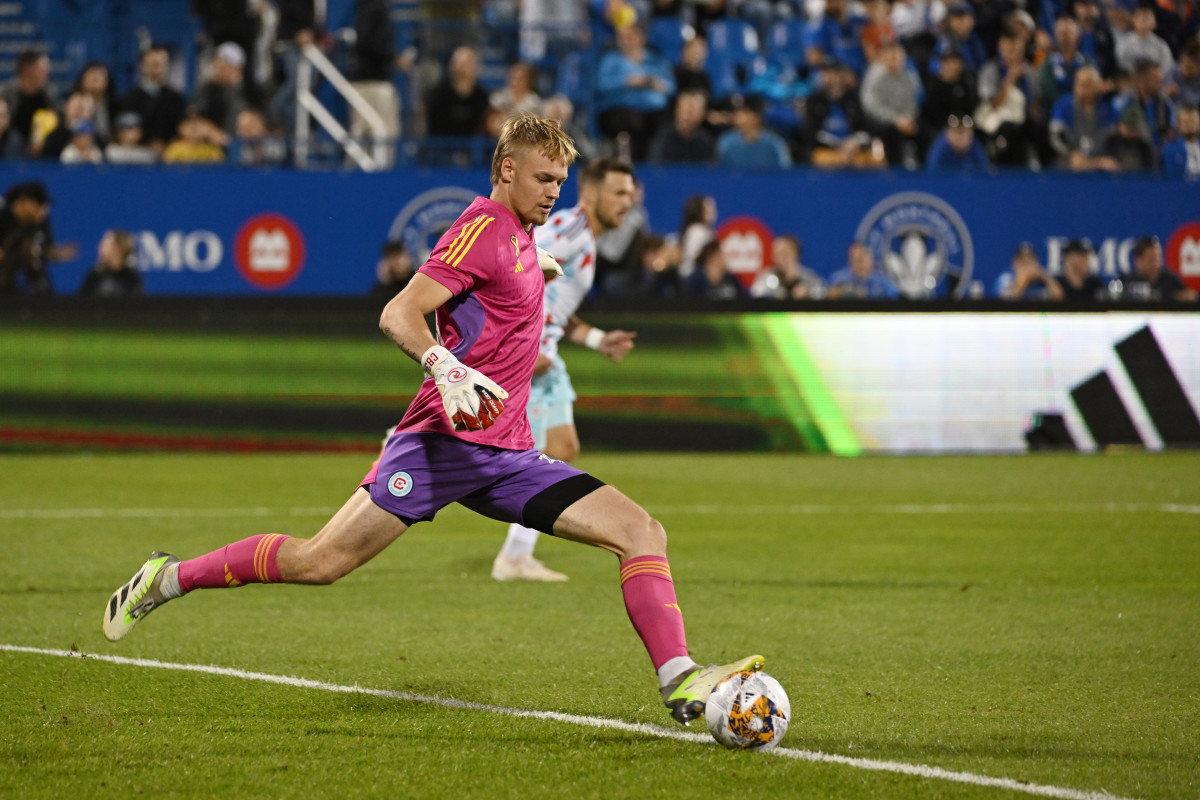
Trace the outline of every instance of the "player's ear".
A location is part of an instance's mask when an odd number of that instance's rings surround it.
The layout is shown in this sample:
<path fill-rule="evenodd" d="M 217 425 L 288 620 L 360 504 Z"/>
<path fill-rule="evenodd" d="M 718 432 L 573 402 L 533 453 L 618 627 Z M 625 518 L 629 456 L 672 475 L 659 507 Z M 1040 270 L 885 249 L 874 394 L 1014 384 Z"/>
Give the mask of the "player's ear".
<path fill-rule="evenodd" d="M 514 159 L 510 156 L 506 156 L 502 161 L 500 171 L 500 178 L 502 183 L 509 183 L 513 182 L 516 167 Z"/>

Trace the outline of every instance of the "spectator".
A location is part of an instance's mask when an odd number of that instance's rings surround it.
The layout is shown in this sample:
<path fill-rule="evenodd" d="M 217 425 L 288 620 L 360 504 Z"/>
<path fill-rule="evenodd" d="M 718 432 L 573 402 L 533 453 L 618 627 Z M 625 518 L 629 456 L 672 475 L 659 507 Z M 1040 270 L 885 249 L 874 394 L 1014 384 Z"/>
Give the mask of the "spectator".
<path fill-rule="evenodd" d="M 897 41 L 897 35 L 890 19 L 892 8 L 891 0 L 869 0 L 864 4 L 867 16 L 867 20 L 860 33 L 860 40 L 865 59 L 865 65 L 868 66 L 878 60 L 882 46 L 888 42 Z"/>
<path fill-rule="evenodd" d="M 41 149 L 41 157 L 46 160 L 59 161 L 64 150 L 74 137 L 76 127 L 83 122 L 92 122 L 95 108 L 92 96 L 83 92 L 74 92 L 65 101 L 57 126 L 44 138 Z"/>
<path fill-rule="evenodd" d="M 142 136 L 142 124 L 140 116 L 135 112 L 126 111 L 118 114 L 114 121 L 114 139 L 105 147 L 105 161 L 114 164 L 134 164 L 147 165 L 157 163 L 159 156 L 153 149 L 140 143 Z"/>
<path fill-rule="evenodd" d="M 1022 242 L 1015 251 L 1011 263 L 1011 269 L 998 277 L 996 284 L 996 294 L 1004 300 L 1063 300 L 1063 291 L 1057 280 L 1048 273 L 1039 262 L 1035 247 L 1029 242 Z"/>
<path fill-rule="evenodd" d="M 260 79 L 257 46 L 261 28 L 262 3 L 254 0 L 191 0 L 191 11 L 199 19 L 204 30 L 206 47 L 214 49 L 227 42 L 234 43 L 240 47 L 246 59 L 243 69 L 245 94 L 249 103 L 256 106 L 263 101 L 261 90 L 258 84 Z"/>
<path fill-rule="evenodd" d="M 478 83 L 479 60 L 476 51 L 468 46 L 460 46 L 453 51 L 448 63 L 445 76 L 430 92 L 426 98 L 427 133 L 435 137 L 468 137 L 482 134 L 489 106 L 488 94 Z"/>
<path fill-rule="evenodd" d="M 928 78 L 925 88 L 925 100 L 922 106 L 922 122 L 926 130 L 940 130 L 950 116 L 962 117 L 972 115 L 978 105 L 978 97 L 972 76 L 967 72 L 966 65 L 960 53 L 955 50 L 944 50 L 937 60 L 937 71 Z"/>
<path fill-rule="evenodd" d="M 920 129 L 918 120 L 920 87 L 916 75 L 905 67 L 905 49 L 898 43 L 887 43 L 882 49 L 880 61 L 870 66 L 864 79 L 860 95 L 862 106 L 872 132 L 882 140 L 889 165 L 903 164 L 908 169 L 916 168 L 920 157 Z"/>
<path fill-rule="evenodd" d="M 975 29 L 975 12 L 970 3 L 965 0 L 958 0 L 949 6 L 944 29 L 936 44 L 929 68 L 930 75 L 940 72 L 940 60 L 948 53 L 957 53 L 965 68 L 967 77 L 970 83 L 974 84 L 974 78 L 986 63 L 987 53 L 982 41 Z"/>
<path fill-rule="evenodd" d="M 986 152 L 975 136 L 973 120 L 969 115 L 960 117 L 952 115 L 947 118 L 946 125 L 929 150 L 926 167 L 929 172 L 968 171 L 986 171 L 990 165 Z"/>
<path fill-rule="evenodd" d="M 189 111 L 179 125 L 179 137 L 168 146 L 163 153 L 163 162 L 168 163 L 198 164 L 223 162 L 226 158 L 223 148 L 218 142 L 228 139 L 212 122 L 201 116 L 193 110 Z"/>
<path fill-rule="evenodd" d="M 1182 106 L 1200 106 L 1200 40 L 1192 39 L 1186 43 L 1182 49 L 1178 62 L 1170 71 L 1164 79 L 1164 93 L 1174 102 Z"/>
<path fill-rule="evenodd" d="M 1200 178 L 1200 111 L 1194 106 L 1179 108 L 1177 127 L 1178 136 L 1164 145 L 1162 157 L 1164 173 L 1172 177 Z"/>
<path fill-rule="evenodd" d="M 718 162 L 723 166 L 741 169 L 783 169 L 791 166 L 791 157 L 786 143 L 780 135 L 765 127 L 763 122 L 764 106 L 762 98 L 755 96 L 736 99 L 732 129 L 722 134 L 717 141 Z"/>
<path fill-rule="evenodd" d="M 863 17 L 851 13 L 848 0 L 826 0 L 822 16 L 808 24 L 804 37 L 804 61 L 809 70 L 817 69 L 828 60 L 838 60 L 848 65 L 856 76 L 862 76 L 866 67 L 866 58 L 861 43 L 861 34 L 867 20 Z"/>
<path fill-rule="evenodd" d="M 705 67 L 709 51 L 707 41 L 702 34 L 697 34 L 684 43 L 679 63 L 674 66 L 674 75 L 677 93 L 681 94 L 686 91 L 701 91 L 706 99 L 711 98 L 713 94 L 711 78 Z"/>
<path fill-rule="evenodd" d="M 1112 78 L 1116 70 L 1115 38 L 1098 0 L 1074 0 L 1072 6 L 1073 16 L 1080 27 L 1080 51 L 1096 65 L 1104 79 Z"/>
<path fill-rule="evenodd" d="M 271 116 L 277 122 L 282 124 L 285 131 L 294 131 L 298 65 L 304 48 L 319 43 L 321 33 L 317 0 L 276 0 L 278 18 L 275 33 L 275 47 L 280 59 L 275 73 L 284 77 L 271 100 Z"/>
<path fill-rule="evenodd" d="M 7 101 L 0 97 L 0 160 L 8 161 L 17 160 L 23 157 L 25 148 L 21 134 L 11 126 L 11 117 Z"/>
<path fill-rule="evenodd" d="M 833 167 L 878 165 L 870 150 L 871 137 L 867 130 L 867 121 L 857 94 L 853 89 L 855 79 L 851 70 L 840 62 L 831 61 L 822 65 L 818 78 L 818 85 L 808 98 L 805 107 L 803 145 L 809 151 L 811 163 L 820 167 Z"/>
<path fill-rule="evenodd" d="M 382 168 L 390 168 L 394 162 L 394 147 L 401 133 L 400 100 L 394 79 L 394 71 L 397 63 L 395 37 L 387 2 L 383 0 L 357 0 L 355 8 L 355 27 L 354 62 L 350 74 L 352 85 L 383 121 L 382 141 L 377 142 L 371 134 L 365 118 L 353 106 L 350 110 L 350 136 L 367 143 L 372 152 L 379 147 L 387 153 Z"/>
<path fill-rule="evenodd" d="M 1079 51 L 1080 30 L 1077 22 L 1070 17 L 1062 16 L 1055 21 L 1055 37 L 1056 47 L 1046 58 L 1039 71 L 1039 85 L 1042 105 L 1051 110 L 1060 97 L 1073 91 L 1076 71 L 1091 62 Z"/>
<path fill-rule="evenodd" d="M 704 164 L 713 163 L 716 155 L 716 143 L 712 135 L 703 125 L 707 109 L 707 97 L 701 90 L 689 89 L 680 92 L 676 95 L 673 125 L 661 129 L 650 146 L 649 159 L 656 163 L 683 163 Z"/>
<path fill-rule="evenodd" d="M 380 259 L 376 266 L 376 282 L 370 292 L 371 297 L 386 303 L 408 285 L 415 272 L 413 258 L 404 242 L 399 240 L 388 240 L 382 246 Z"/>
<path fill-rule="evenodd" d="M 697 256 L 696 267 L 687 280 L 688 291 L 693 296 L 713 301 L 730 301 L 739 299 L 745 296 L 745 291 L 740 281 L 728 271 L 726 258 L 719 241 L 713 240 L 705 244 Z"/>
<path fill-rule="evenodd" d="M 1196 36 L 1198 20 L 1196 16 L 1196 4 L 1187 0 L 1176 2 L 1156 0 L 1150 5 L 1155 17 L 1155 35 L 1165 41 L 1174 57 L 1178 56 L 1186 41 Z"/>
<path fill-rule="evenodd" d="M 771 264 L 757 276 L 749 291 L 751 296 L 758 299 L 788 300 L 819 299 L 825 296 L 826 290 L 825 282 L 818 274 L 801 263 L 802 243 L 795 235 L 783 234 L 773 238 L 771 250 L 772 254 Z"/>
<path fill-rule="evenodd" d="M 1119 167 L 1116 161 L 1100 154 L 1104 140 L 1114 120 L 1111 105 L 1100 97 L 1101 79 L 1096 67 L 1084 66 L 1076 71 L 1073 94 L 1059 98 L 1053 110 L 1050 125 L 1050 142 L 1058 156 L 1058 164 L 1079 171 L 1101 169 L 1115 172 Z"/>
<path fill-rule="evenodd" d="M 1157 154 L 1146 132 L 1146 120 L 1141 108 L 1135 104 L 1130 104 L 1119 114 L 1116 127 L 1106 135 L 1102 143 L 1100 155 L 1112 161 L 1116 166 L 1116 171 L 1148 171 L 1155 167 L 1157 160 Z"/>
<path fill-rule="evenodd" d="M 89 118 L 75 122 L 70 129 L 71 137 L 67 145 L 63 148 L 60 158 L 62 164 L 80 164 L 84 163 L 97 164 L 104 163 L 104 152 L 96 140 L 94 124 Z"/>
<path fill-rule="evenodd" d="M 675 237 L 666 238 L 653 234 L 647 234 L 638 241 L 639 260 L 642 268 L 641 294 L 661 298 L 675 298 L 682 294 L 682 287 L 678 269 L 680 254 L 680 250 Z"/>
<path fill-rule="evenodd" d="M 1175 64 L 1170 48 L 1165 41 L 1154 33 L 1156 25 L 1154 0 L 1141 0 L 1132 14 L 1131 20 L 1132 24 L 1131 30 L 1117 36 L 1115 50 L 1117 66 L 1128 72 L 1134 72 L 1140 62 L 1149 61 L 1158 65 L 1161 74 L 1166 74 Z"/>
<path fill-rule="evenodd" d="M 1091 263 L 1092 249 L 1086 241 L 1077 239 L 1067 243 L 1062 252 L 1062 276 L 1058 281 L 1062 294 L 1062 299 L 1069 301 L 1092 301 L 1103 298 L 1106 284 L 1096 275 L 1091 272 Z"/>
<path fill-rule="evenodd" d="M 263 112 L 254 108 L 246 108 L 239 113 L 235 129 L 237 162 L 243 166 L 266 167 L 279 166 L 286 163 L 288 154 L 286 139 L 281 135 L 271 130 Z"/>
<path fill-rule="evenodd" d="M 679 236 L 680 254 L 679 275 L 687 280 L 695 269 L 699 253 L 706 244 L 716 238 L 714 226 L 717 218 L 717 206 L 714 198 L 706 195 L 691 195 L 684 203 Z"/>
<path fill-rule="evenodd" d="M 987 136 L 989 155 L 993 163 L 1008 165 L 1036 165 L 1036 156 L 1031 128 L 1035 123 L 1035 116 L 1032 112 L 1036 99 L 1037 84 L 1034 73 L 1025 59 L 1026 40 L 1021 30 L 1010 27 L 1003 30 L 998 42 L 998 56 L 985 65 L 979 76 L 979 89 L 980 103 L 973 117 L 977 128 Z"/>
<path fill-rule="evenodd" d="M 1159 147 L 1170 136 L 1175 125 L 1175 114 L 1174 105 L 1162 91 L 1162 72 L 1158 65 L 1149 61 L 1143 61 L 1138 63 L 1134 73 L 1133 86 L 1115 97 L 1113 101 L 1113 110 L 1117 116 L 1128 106 L 1137 105 L 1142 112 L 1146 126 L 1145 132 L 1153 145 Z"/>
<path fill-rule="evenodd" d="M 926 70 L 936 44 L 937 31 L 947 13 L 946 4 L 940 0 L 895 0 L 891 16 L 891 20 L 899 41 L 922 73 Z"/>
<path fill-rule="evenodd" d="M 41 110 L 51 110 L 55 107 L 57 98 L 49 83 L 50 65 L 48 56 L 39 50 L 27 49 L 19 53 L 16 60 L 16 76 L 0 85 L 0 96 L 6 103 L 11 115 L 11 127 L 19 133 L 27 148 L 27 154 L 37 156 L 32 135 L 34 114 Z"/>
<path fill-rule="evenodd" d="M 508 67 L 506 86 L 490 94 L 490 104 L 492 111 L 488 122 L 489 133 L 497 137 L 504 122 L 513 112 L 542 113 L 543 101 L 534 89 L 535 71 L 531 64 L 519 62 Z"/>
<path fill-rule="evenodd" d="M 233 42 L 226 42 L 218 46 L 209 69 L 209 77 L 193 94 L 192 105 L 198 114 L 208 120 L 229 135 L 234 135 L 238 113 L 250 106 L 243 86 L 245 59 L 244 53 L 239 45 Z"/>
<path fill-rule="evenodd" d="M 833 273 L 829 280 L 828 297 L 832 299 L 894 299 L 899 297 L 899 291 L 890 279 L 876 269 L 874 254 L 865 243 L 855 242 L 848 247 L 848 266 Z"/>
<path fill-rule="evenodd" d="M 628 135 L 634 160 L 644 159 L 647 146 L 666 117 L 669 98 L 675 93 L 673 70 L 665 60 L 645 48 L 645 31 L 635 23 L 619 29 L 616 34 L 616 49 L 606 53 L 600 60 L 596 81 L 599 130 L 607 137 L 614 139 L 621 133 Z"/>
<path fill-rule="evenodd" d="M 141 295 L 143 291 L 143 282 L 141 274 L 136 267 L 137 260 L 134 237 L 128 232 L 120 229 L 110 229 L 104 233 L 98 245 L 97 262 L 86 277 L 79 291 L 80 296 L 115 298 Z"/>
<path fill-rule="evenodd" d="M 97 139 L 101 144 L 106 143 L 113 138 L 113 122 L 118 110 L 118 104 L 108 68 L 103 62 L 93 61 L 87 63 L 80 72 L 72 89 L 72 93 L 83 92 L 92 97 L 94 110 L 92 117 L 95 126 Z"/>
<path fill-rule="evenodd" d="M 600 147 L 582 127 L 574 122 L 574 105 L 566 95 L 560 94 L 555 94 L 546 99 L 543 108 L 543 114 L 548 118 L 557 121 L 561 127 L 572 139 L 582 162 L 590 161 L 602 155 Z"/>
<path fill-rule="evenodd" d="M 1164 265 L 1162 246 L 1156 236 L 1143 236 L 1136 241 L 1131 253 L 1135 271 L 1126 278 L 1125 287 L 1127 295 L 1137 299 L 1147 300 L 1193 302 L 1197 299 L 1197 293 L 1185 285 L 1180 277 Z"/>
<path fill-rule="evenodd" d="M 13 185 L 4 195 L 4 207 L 0 211 L 0 294 L 23 293 L 33 295 L 53 294 L 53 287 L 48 274 L 48 267 L 51 263 L 71 260 L 77 255 L 77 248 L 74 244 L 56 245 L 49 216 L 50 198 L 45 186 L 39 180 Z"/>
<path fill-rule="evenodd" d="M 141 54 L 138 83 L 126 93 L 122 101 L 122 108 L 137 113 L 142 121 L 143 144 L 148 145 L 157 152 L 162 153 L 167 143 L 174 138 L 185 113 L 185 103 L 181 94 L 166 84 L 170 64 L 169 52 L 165 46 L 154 43 Z"/>

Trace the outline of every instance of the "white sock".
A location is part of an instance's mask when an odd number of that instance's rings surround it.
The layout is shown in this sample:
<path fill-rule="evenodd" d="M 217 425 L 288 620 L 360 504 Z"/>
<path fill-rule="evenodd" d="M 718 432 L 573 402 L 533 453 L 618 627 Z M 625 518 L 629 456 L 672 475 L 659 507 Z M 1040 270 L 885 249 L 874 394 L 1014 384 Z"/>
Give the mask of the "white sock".
<path fill-rule="evenodd" d="M 539 531 L 514 523 L 510 525 L 506 540 L 500 554 L 507 558 L 514 559 L 532 555 L 539 535 Z"/>
<path fill-rule="evenodd" d="M 660 687 L 666 687 L 668 683 L 685 671 L 693 669 L 698 665 L 689 656 L 680 656 L 670 659 L 658 668 L 657 672 L 660 683 Z"/>
<path fill-rule="evenodd" d="M 162 570 L 159 591 L 165 600 L 175 599 L 181 596 L 182 592 L 178 578 L 178 562 L 167 566 Z"/>

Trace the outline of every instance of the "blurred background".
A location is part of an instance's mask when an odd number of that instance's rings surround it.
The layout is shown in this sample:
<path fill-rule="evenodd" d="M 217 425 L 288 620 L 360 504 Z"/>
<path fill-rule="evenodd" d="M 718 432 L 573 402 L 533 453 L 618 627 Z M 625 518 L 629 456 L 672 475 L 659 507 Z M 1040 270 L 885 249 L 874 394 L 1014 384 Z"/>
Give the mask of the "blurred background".
<path fill-rule="evenodd" d="M 1112 1 L 962 2 L 816 0 L 412 2 L 393 0 L 44 0 L 0 3 L 0 447 L 7 449 L 372 450 L 414 393 L 420 373 L 376 332 L 378 314 L 470 200 L 486 193 L 495 131 L 514 109 L 553 115 L 572 133 L 585 159 L 608 154 L 633 161 L 641 195 L 622 227 L 600 237 L 596 284 L 580 314 L 591 323 L 639 331 L 637 350 L 618 367 L 585 350 L 568 353 L 586 448 L 904 453 L 1193 448 L 1200 444 L 1200 183 L 1200 50 L 1195 9 L 1188 4 Z M 571 179 L 559 207 L 576 202 Z"/>

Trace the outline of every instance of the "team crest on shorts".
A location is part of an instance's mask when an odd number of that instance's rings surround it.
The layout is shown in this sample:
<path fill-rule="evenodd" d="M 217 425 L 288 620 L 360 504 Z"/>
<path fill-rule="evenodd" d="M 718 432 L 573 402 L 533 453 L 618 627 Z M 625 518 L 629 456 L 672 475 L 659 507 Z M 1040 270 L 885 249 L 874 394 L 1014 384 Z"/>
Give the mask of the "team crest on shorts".
<path fill-rule="evenodd" d="M 388 489 L 391 494 L 397 497 L 403 497 L 407 495 L 412 491 L 413 481 L 408 472 L 400 471 L 393 474 L 388 480 Z"/>
<path fill-rule="evenodd" d="M 959 214 L 951 205 L 931 194 L 912 191 L 894 194 L 877 203 L 861 220 L 854 239 L 866 244 L 874 254 L 877 266 L 890 278 L 905 297 L 924 298 L 947 294 L 957 298 L 963 296 L 969 285 L 974 264 L 974 249 L 969 230 Z M 951 287 L 947 292 L 944 285 Z"/>
<path fill-rule="evenodd" d="M 478 193 L 470 189 L 448 186 L 422 192 L 404 205 L 391 224 L 387 237 L 389 241 L 402 240 L 417 264 L 423 264 L 441 237 L 475 199 Z"/>

